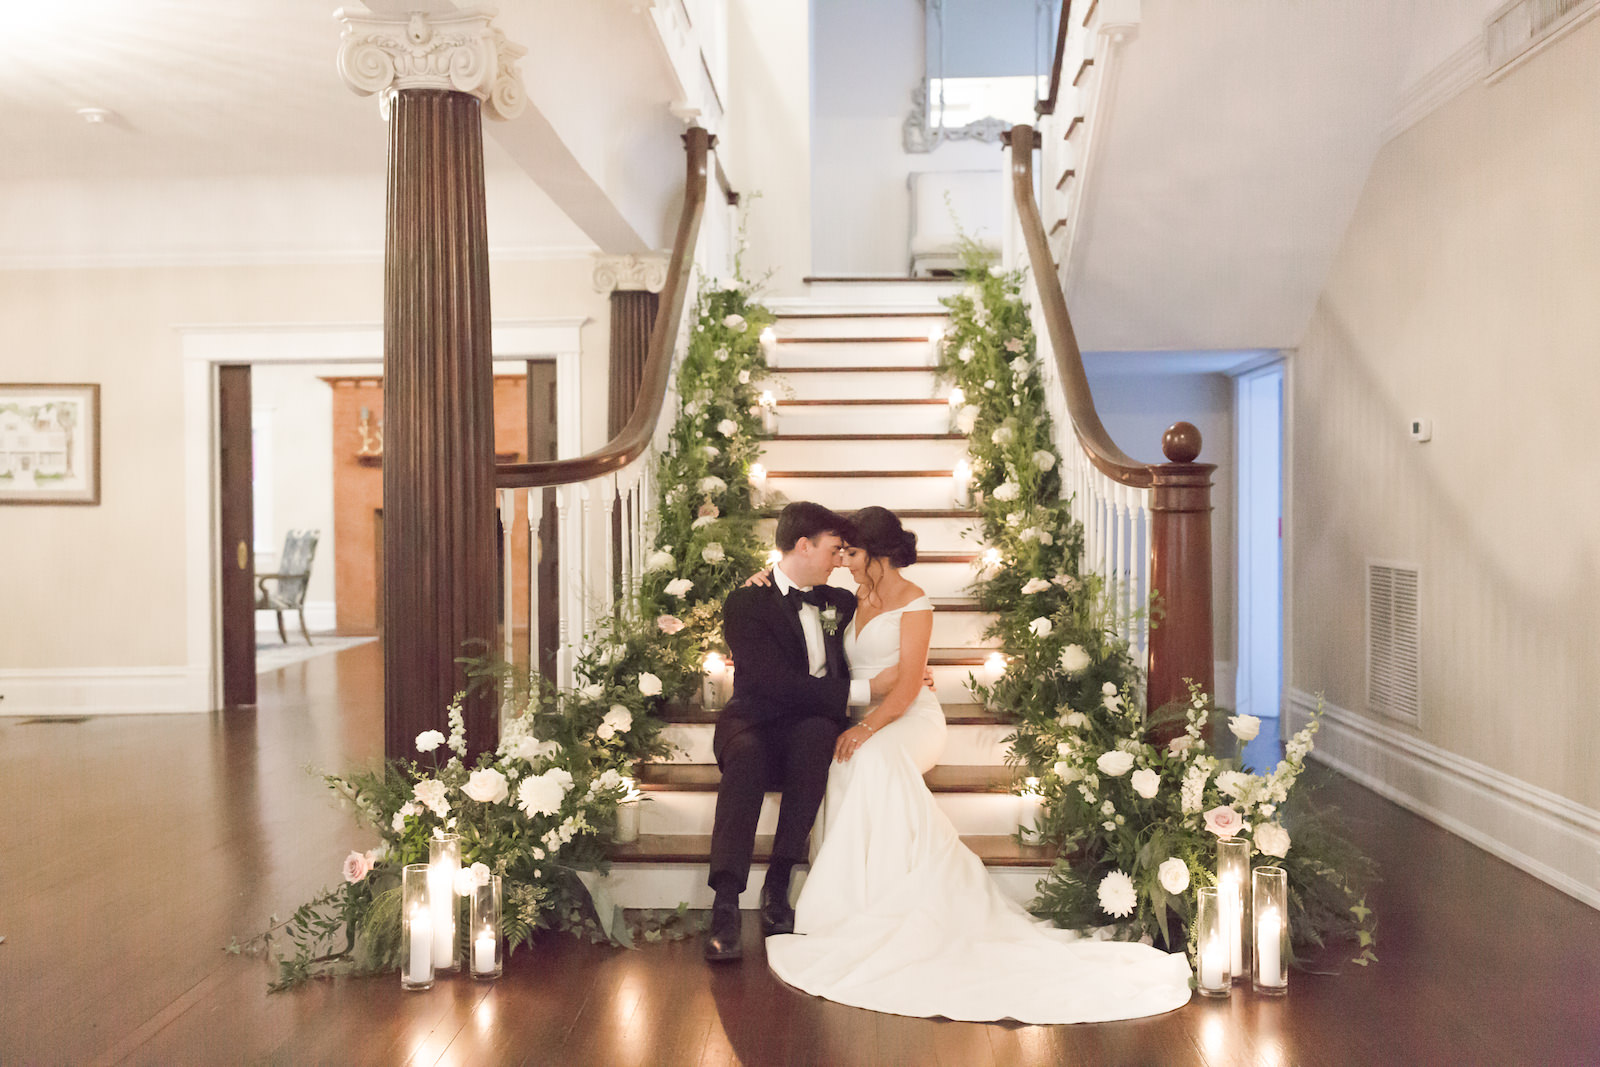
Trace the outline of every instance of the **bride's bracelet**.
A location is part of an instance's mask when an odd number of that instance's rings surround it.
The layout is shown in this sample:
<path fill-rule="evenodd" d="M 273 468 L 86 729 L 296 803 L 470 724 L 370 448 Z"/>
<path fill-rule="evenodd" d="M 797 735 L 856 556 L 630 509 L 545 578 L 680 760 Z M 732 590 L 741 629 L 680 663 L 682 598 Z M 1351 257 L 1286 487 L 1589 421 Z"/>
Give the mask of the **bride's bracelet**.
<path fill-rule="evenodd" d="M 865 728 L 869 731 L 869 735 L 875 732 L 875 728 L 869 724 L 864 719 L 857 722 L 855 725 Z"/>

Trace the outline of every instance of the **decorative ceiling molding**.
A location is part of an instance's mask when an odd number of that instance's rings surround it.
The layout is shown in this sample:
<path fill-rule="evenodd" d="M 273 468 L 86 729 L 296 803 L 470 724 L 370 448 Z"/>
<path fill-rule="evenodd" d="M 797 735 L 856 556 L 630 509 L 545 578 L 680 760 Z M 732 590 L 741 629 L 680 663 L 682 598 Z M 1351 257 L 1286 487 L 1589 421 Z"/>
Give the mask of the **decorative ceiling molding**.
<path fill-rule="evenodd" d="M 335 16 L 344 27 L 337 65 L 347 84 L 360 95 L 380 94 L 380 107 L 391 90 L 442 89 L 470 94 L 482 100 L 490 117 L 506 120 L 516 117 L 526 105 L 526 94 L 515 63 L 527 50 L 508 41 L 503 32 L 490 24 L 490 13 L 426 14 L 416 11 L 405 17 L 391 18 L 350 13 L 342 8 Z"/>
<path fill-rule="evenodd" d="M 1388 142 L 1442 107 L 1484 76 L 1486 67 L 1484 38 L 1480 32 L 1421 78 L 1403 90 L 1396 110 L 1383 131 L 1383 142 Z"/>
<path fill-rule="evenodd" d="M 643 290 L 658 294 L 665 287 L 668 269 L 668 257 L 662 254 L 649 253 L 621 255 L 596 255 L 593 280 L 596 291 L 608 295 L 615 291 L 634 291 Z"/>

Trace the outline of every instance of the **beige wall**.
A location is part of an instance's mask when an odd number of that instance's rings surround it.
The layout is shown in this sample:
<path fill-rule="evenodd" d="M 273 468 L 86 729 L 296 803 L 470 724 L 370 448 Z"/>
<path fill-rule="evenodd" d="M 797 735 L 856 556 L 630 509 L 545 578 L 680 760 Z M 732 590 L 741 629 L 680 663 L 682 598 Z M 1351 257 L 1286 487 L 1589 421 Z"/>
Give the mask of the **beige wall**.
<path fill-rule="evenodd" d="M 100 382 L 102 389 L 102 504 L 97 507 L 0 508 L 0 558 L 11 561 L 0 580 L 0 669 L 176 667 L 185 664 L 184 422 L 179 324 L 376 323 L 382 319 L 382 265 L 381 264 L 0 271 L 0 322 L 6 323 L 8 344 L 0 347 L 0 381 Z M 586 447 L 603 442 L 608 321 L 607 299 L 594 292 L 589 259 L 506 262 L 492 267 L 493 313 L 496 320 L 589 316 L 582 338 Z"/>
<path fill-rule="evenodd" d="M 1600 22 L 1590 22 L 1496 85 L 1477 84 L 1386 146 L 1377 160 L 1299 351 L 1291 359 L 1291 656 L 1287 684 L 1365 715 L 1364 570 L 1369 559 L 1416 563 L 1421 570 L 1421 740 L 1589 807 L 1600 807 L 1596 713 L 1600 706 L 1600 502 L 1588 464 L 1600 388 Z M 1412 444 L 1405 430 L 1416 415 L 1433 419 L 1433 442 Z"/>

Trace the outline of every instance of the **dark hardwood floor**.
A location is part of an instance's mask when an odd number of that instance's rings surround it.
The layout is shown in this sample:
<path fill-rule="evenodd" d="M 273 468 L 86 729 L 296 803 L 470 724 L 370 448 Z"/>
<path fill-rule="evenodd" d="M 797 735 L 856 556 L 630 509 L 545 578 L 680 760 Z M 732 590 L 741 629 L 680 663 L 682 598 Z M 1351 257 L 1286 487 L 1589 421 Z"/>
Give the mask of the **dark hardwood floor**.
<path fill-rule="evenodd" d="M 1590 1064 L 1600 1062 L 1600 914 L 1331 773 L 1317 772 L 1322 797 L 1343 809 L 1351 834 L 1383 864 L 1384 880 L 1371 894 L 1381 918 L 1378 966 L 1327 975 L 1293 974 L 1288 998 L 1273 1001 L 1242 993 L 1147 1020 L 1082 1026 L 981 1025 L 883 1016 L 813 999 L 781 986 L 765 968 L 752 916 L 747 917 L 745 961 L 712 970 L 691 941 L 620 952 L 554 936 L 511 958 L 499 983 L 446 980 L 427 993 L 403 994 L 394 979 L 322 981 L 296 993 L 267 995 L 268 965 L 222 952 L 230 937 L 255 933 L 271 912 L 285 913 L 335 878 L 345 852 L 372 844 L 306 768 L 339 769 L 381 753 L 380 654 L 369 644 L 261 676 L 259 711 L 202 716 L 104 717 L 69 723 L 0 719 L 0 937 L 0 1064 L 140 1063 L 431 1064 L 908 1064 Z"/>

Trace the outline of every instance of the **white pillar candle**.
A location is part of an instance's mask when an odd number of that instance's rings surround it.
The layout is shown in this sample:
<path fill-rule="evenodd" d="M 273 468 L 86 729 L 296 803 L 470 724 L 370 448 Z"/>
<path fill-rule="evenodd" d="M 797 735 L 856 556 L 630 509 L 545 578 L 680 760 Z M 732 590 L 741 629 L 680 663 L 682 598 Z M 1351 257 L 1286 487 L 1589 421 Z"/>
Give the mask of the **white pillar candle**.
<path fill-rule="evenodd" d="M 1224 986 L 1228 980 L 1228 952 L 1222 938 L 1212 937 L 1200 945 L 1200 983 L 1203 988 L 1215 990 Z"/>
<path fill-rule="evenodd" d="M 767 476 L 767 471 L 763 464 L 759 463 L 752 463 L 749 469 L 749 479 L 751 484 L 754 489 L 763 490 L 766 488 Z"/>
<path fill-rule="evenodd" d="M 994 652 L 987 657 L 984 663 L 984 677 L 987 684 L 993 687 L 1005 674 L 1007 663 L 1004 655 L 998 652 Z"/>
<path fill-rule="evenodd" d="M 764 391 L 760 394 L 758 402 L 761 409 L 763 432 L 770 434 L 775 432 L 776 423 L 775 400 L 774 394 L 770 391 Z"/>
<path fill-rule="evenodd" d="M 496 939 L 488 929 L 483 929 L 474 940 L 473 963 L 474 973 L 485 974 L 493 972 L 495 968 Z"/>
<path fill-rule="evenodd" d="M 440 863 L 429 867 L 429 897 L 432 910 L 433 956 L 435 969 L 448 969 L 452 965 L 455 943 L 455 897 L 454 872 L 449 865 Z"/>
<path fill-rule="evenodd" d="M 1044 798 L 1038 787 L 1039 782 L 1037 778 L 1030 777 L 1025 780 L 1026 787 L 1019 797 L 1018 824 L 1023 831 L 1036 831 L 1042 814 Z"/>
<path fill-rule="evenodd" d="M 636 797 L 630 796 L 619 803 L 617 828 L 615 838 L 617 843 L 625 844 L 637 841 L 639 835 L 640 821 L 639 801 Z"/>
<path fill-rule="evenodd" d="M 963 507 L 969 506 L 971 502 L 971 489 L 972 473 L 969 461 L 965 458 L 961 458 L 956 464 L 952 472 L 952 490 L 954 503 L 958 506 Z"/>
<path fill-rule="evenodd" d="M 727 665 L 725 659 L 716 651 L 707 654 L 704 661 L 703 704 L 709 710 L 721 709 L 726 699 Z"/>
<path fill-rule="evenodd" d="M 1263 986 L 1278 986 L 1284 984 L 1281 955 L 1282 918 L 1276 909 L 1267 909 L 1257 920 L 1256 934 L 1260 973 L 1259 984 Z"/>
<path fill-rule="evenodd" d="M 1242 883 L 1231 878 L 1223 882 L 1222 905 L 1226 936 L 1228 943 L 1231 974 L 1236 977 L 1248 975 L 1244 955 L 1244 897 Z"/>
<path fill-rule="evenodd" d="M 411 984 L 424 984 L 432 981 L 433 926 L 432 919 L 427 909 L 417 906 L 409 914 L 410 946 L 406 976 Z"/>
<path fill-rule="evenodd" d="M 944 329 L 941 327 L 935 327 L 929 331 L 928 338 L 929 342 L 932 347 L 935 358 L 939 357 L 941 353 L 940 351 L 944 335 Z"/>

